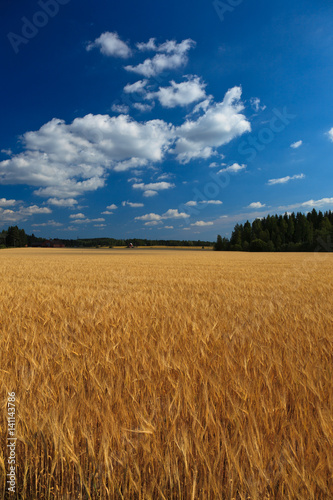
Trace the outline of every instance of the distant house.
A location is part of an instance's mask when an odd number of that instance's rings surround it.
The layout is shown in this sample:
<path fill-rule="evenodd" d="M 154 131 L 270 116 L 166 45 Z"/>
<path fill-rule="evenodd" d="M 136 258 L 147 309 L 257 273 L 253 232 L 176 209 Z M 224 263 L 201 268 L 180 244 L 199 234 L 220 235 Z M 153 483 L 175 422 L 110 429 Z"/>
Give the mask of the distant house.
<path fill-rule="evenodd" d="M 51 244 L 52 248 L 65 248 L 65 244 L 62 241 L 58 240 L 51 240 Z"/>
<path fill-rule="evenodd" d="M 45 240 L 41 245 L 41 247 L 46 248 L 51 248 L 52 245 L 51 240 Z"/>
<path fill-rule="evenodd" d="M 45 240 L 44 242 L 40 243 L 32 243 L 32 247 L 52 248 L 65 248 L 65 244 L 62 241 L 55 239 L 51 240 Z"/>

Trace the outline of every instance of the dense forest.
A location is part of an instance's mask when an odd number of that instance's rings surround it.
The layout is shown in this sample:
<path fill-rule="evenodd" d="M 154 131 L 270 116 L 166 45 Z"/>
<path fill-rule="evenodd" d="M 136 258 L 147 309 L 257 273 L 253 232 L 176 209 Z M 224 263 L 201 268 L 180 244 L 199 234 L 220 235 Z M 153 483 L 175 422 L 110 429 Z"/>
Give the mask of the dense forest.
<path fill-rule="evenodd" d="M 252 251 L 256 252 L 261 251 L 329 251 L 333 251 L 333 213 L 330 211 L 323 213 L 314 209 L 306 215 L 302 213 L 268 216 L 261 219 L 255 219 L 252 224 L 248 221 L 244 224 L 236 224 L 232 233 L 230 240 L 222 237 L 218 235 L 214 248 L 221 251 Z"/>

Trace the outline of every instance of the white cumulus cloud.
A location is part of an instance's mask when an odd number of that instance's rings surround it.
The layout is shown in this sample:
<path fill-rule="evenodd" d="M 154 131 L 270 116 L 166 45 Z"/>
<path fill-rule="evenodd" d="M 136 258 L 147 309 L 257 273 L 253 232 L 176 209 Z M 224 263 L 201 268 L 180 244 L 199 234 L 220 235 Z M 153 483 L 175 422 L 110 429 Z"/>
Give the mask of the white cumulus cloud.
<path fill-rule="evenodd" d="M 197 226 L 201 227 L 206 226 L 210 226 L 214 224 L 213 222 L 198 221 L 190 225 L 193 226 Z"/>
<path fill-rule="evenodd" d="M 100 35 L 93 43 L 88 44 L 87 49 L 89 51 L 94 48 L 99 48 L 104 55 L 123 58 L 127 58 L 131 56 L 132 52 L 129 46 L 125 42 L 121 40 L 116 32 L 105 32 Z"/>
<path fill-rule="evenodd" d="M 190 215 L 178 211 L 178 209 L 169 209 L 162 215 L 151 213 L 136 217 L 135 220 L 152 221 L 159 221 L 167 219 L 183 219 L 188 218 L 191 216 Z"/>
<path fill-rule="evenodd" d="M 170 209 L 162 215 L 162 219 L 181 219 L 188 218 L 191 216 L 187 214 L 182 212 L 179 212 L 178 209 Z"/>
<path fill-rule="evenodd" d="M 257 112 L 262 111 L 266 109 L 266 107 L 265 105 L 261 105 L 261 103 L 260 99 L 256 97 L 257 98 L 251 98 L 250 101 L 251 105 L 255 112 Z"/>
<path fill-rule="evenodd" d="M 333 126 L 328 132 L 327 134 L 330 140 L 333 142 Z"/>
<path fill-rule="evenodd" d="M 267 205 L 260 203 L 262 202 L 253 202 L 248 205 L 248 208 L 252 208 L 256 209 L 265 207 Z"/>
<path fill-rule="evenodd" d="M 144 204 L 142 203 L 135 203 L 127 201 L 123 201 L 122 204 L 122 206 L 128 206 L 132 208 L 139 208 L 144 207 Z"/>
<path fill-rule="evenodd" d="M 130 109 L 129 106 L 128 106 L 124 104 L 120 104 L 114 103 L 111 108 L 113 112 L 121 114 L 126 114 L 128 113 Z"/>
<path fill-rule="evenodd" d="M 179 162 L 186 163 L 192 159 L 207 158 L 218 154 L 216 148 L 229 142 L 234 138 L 251 129 L 250 125 L 244 115 L 239 112 L 244 108 L 240 101 L 241 91 L 239 87 L 229 90 L 222 103 L 213 103 L 195 120 L 187 120 L 179 127 L 159 119 L 139 122 L 126 115 L 115 116 L 90 114 L 79 118 L 68 124 L 63 120 L 55 118 L 43 125 L 39 130 L 26 132 L 21 138 L 22 151 L 16 154 L 12 152 L 9 158 L 0 162 L 0 185 L 16 185 L 20 184 L 36 187 L 34 194 L 47 198 L 50 205 L 68 207 L 78 204 L 75 198 L 104 187 L 110 170 L 121 172 L 133 169 L 136 176 L 142 174 L 134 169 L 150 166 L 154 163 L 163 161 L 167 154 L 176 154 Z M 175 185 L 168 183 L 135 183 L 133 189 L 142 189 L 145 197 L 153 196 L 163 189 L 169 189 Z"/>
<path fill-rule="evenodd" d="M 146 197 L 152 197 L 158 195 L 158 191 L 153 190 L 149 189 L 149 190 L 144 191 L 143 196 Z"/>
<path fill-rule="evenodd" d="M 148 42 L 150 46 L 149 50 L 152 50 L 158 53 L 153 58 L 147 59 L 142 63 L 135 66 L 131 65 L 125 66 L 125 70 L 142 75 L 147 78 L 153 77 L 161 73 L 166 70 L 176 69 L 186 64 L 188 59 L 187 54 L 190 49 L 196 45 L 194 41 L 190 39 L 186 39 L 179 43 L 175 41 L 168 41 L 160 45 L 156 45 L 155 43 Z M 142 50 L 146 50 L 148 44 L 138 44 L 137 46 Z"/>
<path fill-rule="evenodd" d="M 135 220 L 150 221 L 157 221 L 161 220 L 161 216 L 157 214 L 153 213 L 148 213 L 150 214 L 144 214 L 146 215 L 136 217 Z"/>
<path fill-rule="evenodd" d="M 228 143 L 234 139 L 251 130 L 251 126 L 249 122 L 241 112 L 245 108 L 241 100 L 242 87 L 234 87 L 227 92 L 222 102 L 214 103 L 196 120 L 186 120 L 185 123 L 176 129 L 176 133 L 178 138 L 174 152 L 178 155 L 178 159 L 183 163 L 187 163 L 192 158 L 194 153 L 206 151 L 205 157 L 208 158 L 209 148 L 212 154 L 214 149 Z"/>
<path fill-rule="evenodd" d="M 244 164 L 240 165 L 237 163 L 232 164 L 232 165 L 218 171 L 218 174 L 227 172 L 228 173 L 237 173 L 246 169 L 246 165 Z"/>
<path fill-rule="evenodd" d="M 206 201 L 201 201 L 198 203 L 203 204 L 218 205 L 222 205 L 223 203 L 222 201 L 218 200 L 208 200 Z"/>
<path fill-rule="evenodd" d="M 295 142 L 290 145 L 290 147 L 294 149 L 298 149 L 301 145 L 302 147 L 303 142 L 304 141 L 300 140 L 296 142 Z"/>
<path fill-rule="evenodd" d="M 148 161 L 161 161 L 164 156 L 173 137 L 172 127 L 161 120 L 156 120 L 140 123 L 124 115 L 111 117 L 107 115 L 95 115 L 89 114 L 82 118 L 78 118 L 68 125 L 62 120 L 54 119 L 42 126 L 38 131 L 25 133 L 22 139 L 24 150 L 18 154 L 13 154 L 11 158 L 0 162 L 0 184 L 25 184 L 39 188 L 34 194 L 45 197 L 64 199 L 69 198 L 73 199 L 89 191 L 94 191 L 104 186 L 108 168 L 120 171 L 137 166 L 146 165 Z"/>
<path fill-rule="evenodd" d="M 134 103 L 133 106 L 136 109 L 141 112 L 151 112 L 155 105 L 153 102 L 151 105 L 147 104 L 139 103 Z"/>
<path fill-rule="evenodd" d="M 52 213 L 52 210 L 47 207 L 38 207 L 37 205 L 33 205 L 26 208 L 23 208 L 20 210 L 22 214 L 26 215 L 43 214 L 47 214 Z"/>
<path fill-rule="evenodd" d="M 72 219 L 84 219 L 87 217 L 82 213 L 78 213 L 76 214 L 71 214 L 69 217 Z"/>
<path fill-rule="evenodd" d="M 146 99 L 158 99 L 162 106 L 168 108 L 173 108 L 177 106 L 186 106 L 197 101 L 204 99 L 206 96 L 205 88 L 206 86 L 199 77 L 196 76 L 192 77 L 188 77 L 187 81 L 180 83 L 176 83 L 175 81 L 171 81 L 169 87 L 160 87 L 158 91 L 154 92 L 150 92 L 146 95 Z"/>
<path fill-rule="evenodd" d="M 32 224 L 32 227 L 45 227 L 49 226 L 56 227 L 61 227 L 63 224 L 59 222 L 52 220 L 50 220 L 44 223 L 36 224 L 38 223 Z"/>
<path fill-rule="evenodd" d="M 47 202 L 48 204 L 60 207 L 71 207 L 77 204 L 79 203 L 74 199 L 72 198 L 63 199 L 53 198 L 51 198 L 47 200 Z"/>
<path fill-rule="evenodd" d="M 314 200 L 312 199 L 307 201 L 294 204 L 286 206 L 279 207 L 279 209 L 284 210 L 292 210 L 297 208 L 314 209 L 312 208 L 318 209 L 326 207 L 332 209 L 333 207 L 333 197 L 326 197 L 318 200 Z"/>
<path fill-rule="evenodd" d="M 281 178 L 274 179 L 270 179 L 267 184 L 270 185 L 280 184 L 284 184 L 292 180 L 302 179 L 306 178 L 304 174 L 298 174 L 293 176 L 288 176 Z"/>
<path fill-rule="evenodd" d="M 8 223 L 21 221 L 21 220 L 25 221 L 28 217 L 32 217 L 35 215 L 49 214 L 53 211 L 46 207 L 39 207 L 36 205 L 32 205 L 30 206 L 21 206 L 19 209 L 15 210 L 0 207 L 0 221 L 4 223 L 6 222 Z"/>
<path fill-rule="evenodd" d="M 0 207 L 6 207 L 15 205 L 17 202 L 17 201 L 13 199 L 9 200 L 5 198 L 0 198 Z"/>
<path fill-rule="evenodd" d="M 145 88 L 148 82 L 148 80 L 144 79 L 145 80 L 140 80 L 136 82 L 133 84 L 127 84 L 124 88 L 124 92 L 127 93 L 141 93 L 145 92 Z"/>
<path fill-rule="evenodd" d="M 151 222 L 147 222 L 143 225 L 148 226 L 155 226 L 161 224 L 161 221 L 149 221 Z"/>
<path fill-rule="evenodd" d="M 154 196 L 160 191 L 171 189 L 175 187 L 175 185 L 171 183 L 167 182 L 158 182 L 156 183 L 150 183 L 146 184 L 142 183 L 136 183 L 131 186 L 135 189 L 142 190 L 145 197 L 149 197 Z"/>

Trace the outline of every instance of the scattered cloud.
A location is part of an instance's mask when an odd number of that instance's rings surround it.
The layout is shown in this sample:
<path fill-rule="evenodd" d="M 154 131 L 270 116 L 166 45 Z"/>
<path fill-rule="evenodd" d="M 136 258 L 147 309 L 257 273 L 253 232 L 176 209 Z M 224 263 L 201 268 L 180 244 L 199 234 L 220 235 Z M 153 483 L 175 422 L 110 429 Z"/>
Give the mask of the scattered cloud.
<path fill-rule="evenodd" d="M 189 201 L 184 204 L 187 206 L 191 206 L 189 207 L 197 206 L 197 202 L 195 201 Z"/>
<path fill-rule="evenodd" d="M 198 221 L 190 225 L 193 226 L 199 226 L 201 227 L 206 226 L 210 226 L 214 224 L 213 222 Z"/>
<path fill-rule="evenodd" d="M 301 145 L 302 147 L 303 142 L 304 141 L 300 140 L 296 142 L 295 142 L 290 145 L 290 147 L 294 149 L 298 149 Z"/>
<path fill-rule="evenodd" d="M 64 199 L 52 198 L 51 198 L 47 200 L 47 202 L 48 204 L 60 207 L 71 207 L 78 204 L 78 203 L 75 199 L 71 198 Z"/>
<path fill-rule="evenodd" d="M 138 167 L 143 167 L 147 166 L 149 160 L 142 158 L 133 157 L 129 159 L 118 163 L 117 164 L 114 168 L 115 171 L 118 172 L 126 171 L 132 169 L 134 169 Z"/>
<path fill-rule="evenodd" d="M 169 209 L 168 211 L 163 214 L 162 219 L 182 219 L 191 217 L 188 214 L 184 213 L 179 213 L 178 209 Z"/>
<path fill-rule="evenodd" d="M 122 204 L 122 206 L 128 206 L 132 208 L 139 208 L 144 207 L 144 204 L 142 203 L 134 203 L 127 201 L 123 201 Z"/>
<path fill-rule="evenodd" d="M 198 203 L 203 204 L 218 205 L 222 205 L 223 203 L 222 201 L 218 200 L 204 200 L 206 201 L 201 201 Z"/>
<path fill-rule="evenodd" d="M 218 174 L 227 172 L 228 173 L 237 173 L 246 169 L 246 165 L 244 164 L 241 165 L 237 163 L 232 164 L 232 165 L 222 169 L 218 171 Z"/>
<path fill-rule="evenodd" d="M 59 222 L 57 222 L 53 220 L 49 220 L 49 221 L 42 223 L 36 224 L 38 223 L 32 224 L 32 227 L 45 227 L 49 226 L 56 227 L 61 227 L 63 224 Z"/>
<path fill-rule="evenodd" d="M 151 112 L 155 105 L 153 102 L 151 105 L 147 104 L 138 103 L 134 103 L 133 106 L 136 109 L 141 112 Z"/>
<path fill-rule="evenodd" d="M 150 38 L 148 42 L 138 42 L 136 45 L 139 51 L 157 51 L 156 38 Z"/>
<path fill-rule="evenodd" d="M 202 149 L 195 151 L 190 151 L 179 153 L 177 156 L 178 161 L 183 164 L 186 164 L 193 160 L 202 159 L 207 159 L 216 154 L 211 147 L 206 147 Z"/>
<path fill-rule="evenodd" d="M 84 219 L 87 217 L 82 213 L 79 213 L 75 214 L 71 214 L 69 217 L 69 218 L 74 219 Z"/>
<path fill-rule="evenodd" d="M 164 229 L 174 229 L 174 226 L 164 226 Z"/>
<path fill-rule="evenodd" d="M 10 148 L 8 149 L 1 149 L 1 153 L 5 154 L 9 156 L 11 156 L 13 154 L 11 149 Z"/>
<path fill-rule="evenodd" d="M 27 207 L 23 206 L 16 210 L 5 208 L 5 209 L 0 207 L 0 222 L 12 222 L 25 221 L 29 217 L 36 215 L 50 214 L 53 211 L 46 207 L 39 207 L 36 205 L 32 205 Z"/>
<path fill-rule="evenodd" d="M 249 204 L 247 208 L 250 208 L 257 209 L 266 207 L 266 205 L 261 203 L 262 202 L 253 202 Z"/>
<path fill-rule="evenodd" d="M 110 211 L 104 211 L 103 210 L 102 215 L 111 215 L 114 213 Z"/>
<path fill-rule="evenodd" d="M 125 114 L 127 114 L 128 113 L 130 109 L 129 106 L 128 106 L 124 104 L 120 104 L 114 103 L 111 108 L 112 111 L 116 113 Z"/>
<path fill-rule="evenodd" d="M 130 47 L 123 41 L 119 37 L 119 35 L 115 32 L 105 32 L 100 35 L 94 42 L 88 44 L 87 48 L 88 52 L 94 48 L 98 48 L 101 52 L 103 54 L 107 56 L 117 57 L 124 58 L 129 58 L 132 54 Z"/>
<path fill-rule="evenodd" d="M 17 202 L 17 201 L 13 199 L 9 200 L 8 200 L 5 198 L 0 198 L 0 207 L 6 207 L 15 205 Z"/>
<path fill-rule="evenodd" d="M 257 98 L 251 98 L 250 100 L 251 106 L 256 113 L 258 113 L 259 111 L 263 111 L 267 108 L 266 107 L 265 105 L 261 105 L 261 103 L 260 99 L 256 97 Z"/>
<path fill-rule="evenodd" d="M 174 184 L 167 182 L 159 182 L 157 183 L 151 183 L 147 184 L 141 183 L 136 183 L 131 186 L 135 189 L 137 189 L 142 190 L 145 197 L 150 197 L 158 195 L 158 191 L 166 190 L 174 188 L 175 186 Z"/>
<path fill-rule="evenodd" d="M 127 93 L 144 93 L 145 91 L 146 86 L 148 82 L 147 78 L 143 80 L 140 80 L 132 84 L 130 84 L 128 83 L 124 88 L 124 92 Z"/>
<path fill-rule="evenodd" d="M 174 175 L 169 173 L 164 173 L 160 175 L 157 178 L 157 180 L 162 180 L 169 179 L 173 177 L 174 177 Z"/>
<path fill-rule="evenodd" d="M 142 179 L 135 177 L 131 178 L 130 178 L 126 181 L 129 182 L 133 182 L 138 183 L 142 182 Z"/>
<path fill-rule="evenodd" d="M 330 140 L 333 142 L 333 126 L 328 132 L 327 134 Z"/>
<path fill-rule="evenodd" d="M 306 175 L 302 174 L 298 174 L 298 175 L 291 176 L 287 176 L 282 178 L 274 179 L 270 179 L 267 184 L 270 185 L 280 184 L 284 184 L 292 180 L 300 179 L 304 179 Z"/>
<path fill-rule="evenodd" d="M 167 211 L 162 215 L 159 215 L 154 213 L 144 214 L 146 215 L 136 217 L 135 220 L 150 221 L 159 221 L 167 219 L 183 219 L 191 217 L 188 214 L 179 212 L 178 209 L 170 209 Z"/>
<path fill-rule="evenodd" d="M 146 190 L 145 192 L 144 190 L 143 196 L 146 197 L 152 197 L 158 195 L 158 192 L 153 190 Z"/>
<path fill-rule="evenodd" d="M 171 81 L 169 87 L 160 87 L 157 92 L 148 92 L 145 99 L 158 99 L 161 105 L 166 108 L 173 108 L 177 106 L 186 106 L 197 101 L 204 99 L 206 95 L 205 89 L 206 85 L 198 76 L 189 76 L 187 81 L 178 84 L 174 81 Z"/>
<path fill-rule="evenodd" d="M 148 78 L 153 77 L 167 70 L 176 69 L 187 64 L 188 59 L 187 54 L 190 49 L 196 45 L 194 41 L 190 39 L 183 40 L 182 42 L 178 43 L 174 40 L 166 42 L 160 45 L 156 45 L 155 41 L 151 42 L 152 39 L 147 43 L 136 44 L 140 51 L 147 50 L 151 50 L 158 53 L 151 59 L 147 59 L 142 63 L 135 66 L 129 65 L 124 67 L 127 71 L 136 73 Z"/>
<path fill-rule="evenodd" d="M 149 221 L 151 222 L 147 222 L 143 225 L 148 226 L 155 226 L 162 223 L 160 222 L 162 221 Z"/>
<path fill-rule="evenodd" d="M 79 214 L 80 216 L 81 217 L 71 221 L 72 223 L 79 224 L 89 223 L 96 222 L 105 222 L 105 219 L 103 218 L 94 218 L 96 219 L 82 218 L 81 215 L 83 214 Z"/>
<path fill-rule="evenodd" d="M 146 215 L 136 217 L 135 220 L 150 221 L 157 221 L 161 220 L 161 216 L 157 214 L 153 213 L 148 213 L 150 214 L 144 214 Z"/>
<path fill-rule="evenodd" d="M 38 207 L 37 205 L 33 205 L 26 208 L 21 208 L 21 213 L 26 215 L 43 214 L 47 214 L 52 213 L 52 210 L 46 207 Z"/>
<path fill-rule="evenodd" d="M 333 208 L 333 197 L 327 197 L 318 200 L 314 200 L 312 199 L 305 202 L 302 202 L 286 206 L 282 206 L 278 208 L 281 210 L 292 210 L 298 208 L 311 209 L 315 208 L 316 209 L 324 208 L 325 207 L 329 207 Z"/>
<path fill-rule="evenodd" d="M 118 208 L 117 205 L 113 204 L 110 205 L 106 207 L 108 211 L 109 210 L 114 210 Z"/>

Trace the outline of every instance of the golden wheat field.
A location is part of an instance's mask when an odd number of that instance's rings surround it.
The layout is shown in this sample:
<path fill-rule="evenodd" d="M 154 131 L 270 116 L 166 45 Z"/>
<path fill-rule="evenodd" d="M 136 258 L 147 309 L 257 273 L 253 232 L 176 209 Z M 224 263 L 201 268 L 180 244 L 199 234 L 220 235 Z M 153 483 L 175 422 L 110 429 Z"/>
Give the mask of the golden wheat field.
<path fill-rule="evenodd" d="M 17 489 L 13 499 L 77 499 L 254 500 L 283 499 L 312 500 L 333 498 L 333 287 L 333 254 L 259 254 L 165 250 L 103 250 L 31 249 L 1 250 L 0 373 L 1 381 L 0 448 L 0 499 L 11 498 L 6 489 L 7 459 L 7 394 L 16 392 L 16 440 Z"/>

